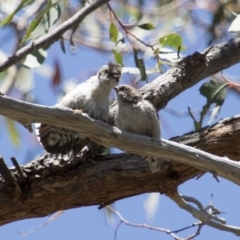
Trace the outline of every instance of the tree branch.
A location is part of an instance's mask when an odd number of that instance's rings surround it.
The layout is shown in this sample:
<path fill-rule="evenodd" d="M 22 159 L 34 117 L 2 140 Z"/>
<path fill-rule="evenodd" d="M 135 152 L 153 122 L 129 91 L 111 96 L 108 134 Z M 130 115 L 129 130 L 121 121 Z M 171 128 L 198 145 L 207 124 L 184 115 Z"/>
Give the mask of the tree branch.
<path fill-rule="evenodd" d="M 0 114 L 17 121 L 31 123 L 38 122 L 51 125 L 53 122 L 55 126 L 66 128 L 76 132 L 87 136 L 94 141 L 107 147 L 116 147 L 125 151 L 145 156 L 162 158 L 191 166 L 202 170 L 207 171 L 225 178 L 239 185 L 240 185 L 240 168 L 239 164 L 225 157 L 224 158 L 213 155 L 194 148 L 166 140 L 154 140 L 150 137 L 142 136 L 123 131 L 97 120 L 90 119 L 87 114 L 76 114 L 71 109 L 67 110 L 58 109 L 53 107 L 47 107 L 16 100 L 4 96 L 0 96 Z"/>
<path fill-rule="evenodd" d="M 20 61 L 30 53 L 41 48 L 43 48 L 49 46 L 54 42 L 60 39 L 65 32 L 75 26 L 79 24 L 83 21 L 85 17 L 101 6 L 105 4 L 111 0 L 95 0 L 80 10 L 73 16 L 57 27 L 42 37 L 31 43 L 22 48 L 14 54 L 7 59 L 7 60 L 0 63 L 0 72 L 4 71 L 5 70 L 9 67 Z"/>
<path fill-rule="evenodd" d="M 154 81 L 149 84 L 147 84 L 138 91 L 143 94 L 144 98 L 150 101 L 154 105 L 157 110 L 159 110 L 165 107 L 169 101 L 185 90 L 191 87 L 197 83 L 201 80 L 227 68 L 239 62 L 240 62 L 240 38 L 236 38 L 227 42 L 218 44 L 210 48 L 204 50 L 201 54 L 197 52 L 193 54 L 186 57 L 173 67 L 161 76 L 157 77 Z M 112 108 L 110 112 L 109 124 L 113 125 L 113 121 L 116 109 L 116 103 Z"/>
<path fill-rule="evenodd" d="M 208 213 L 208 211 L 201 206 L 201 204 L 198 200 L 191 197 L 183 196 L 177 192 L 175 192 L 170 198 L 176 203 L 177 203 L 179 207 L 183 209 L 192 214 L 195 218 L 200 220 L 202 223 L 210 226 L 217 229 L 233 233 L 238 236 L 240 235 L 240 227 L 233 226 L 231 225 L 227 225 L 225 221 L 222 219 L 218 217 L 213 214 Z M 199 209 L 189 204 L 189 199 L 194 201 L 190 201 L 198 204 L 195 205 L 197 205 Z M 200 205 L 201 207 L 198 206 Z"/>
<path fill-rule="evenodd" d="M 236 38 L 231 40 L 227 42 L 218 44 L 204 50 L 201 54 L 197 52 L 193 54 L 186 57 L 177 64 L 172 68 L 162 75 L 157 78 L 150 84 L 145 85 L 141 90 L 144 95 L 146 99 L 150 100 L 158 110 L 166 106 L 169 101 L 185 90 L 191 87 L 197 83 L 201 80 L 240 62 L 240 38 Z"/>
<path fill-rule="evenodd" d="M 96 205 L 106 205 L 111 202 L 121 199 L 139 194 L 150 192 L 157 192 L 164 193 L 170 196 L 174 193 L 179 185 L 203 172 L 195 168 L 175 162 L 171 162 L 162 166 L 159 172 L 153 174 L 148 170 L 147 163 L 139 156 L 128 154 L 110 155 L 97 158 L 94 165 L 87 156 L 77 157 L 71 162 L 60 162 L 51 158 L 45 154 L 21 168 L 27 180 L 21 187 L 22 190 L 21 195 L 10 195 L 3 184 L 3 179 L 0 179 L 0 225 L 21 219 L 45 216 L 56 211 L 66 209 L 83 206 Z M 199 132 L 190 133 L 172 140 L 198 147 L 210 152 L 224 156 L 230 156 L 233 158 L 239 158 L 240 116 L 224 120 L 210 127 L 203 129 Z M 36 113 L 32 111 L 30 104 L 23 103 L 3 97 L 0 97 L 0 111 L 4 109 L 8 115 L 14 117 L 18 116 L 24 120 L 23 115 L 35 118 Z M 50 113 L 48 113 L 51 123 L 63 117 L 62 112 L 67 112 L 55 109 L 47 108 Z M 69 110 L 71 117 L 67 119 L 78 119 L 73 125 L 78 129 L 79 118 L 85 118 L 82 116 L 73 114 Z M 38 106 L 38 115 L 43 115 L 45 119 L 44 107 Z M 61 117 L 53 117 L 52 113 L 61 111 Z M 10 169 L 14 176 L 18 175 L 17 169 Z M 2 100 L 7 100 L 7 106 L 3 107 Z M 9 104 L 9 100 L 18 104 L 14 106 Z M 29 113 L 21 115 L 21 111 L 26 111 Z M 115 128 L 107 126 L 110 130 Z M 101 130 L 98 135 L 101 136 Z M 68 121 L 63 120 L 66 124 Z"/>
<path fill-rule="evenodd" d="M 215 170 L 214 174 L 218 174 L 238 184 L 240 183 L 238 164 L 225 158 L 216 157 L 192 148 L 164 140 L 161 146 L 159 141 L 153 141 L 149 138 L 122 132 L 101 122 L 90 119 L 84 115 L 78 115 L 69 110 L 69 111 L 45 107 L 11 99 L 0 95 L 0 114 L 24 123 L 40 122 L 50 124 L 54 123 L 58 126 L 65 127 L 84 134 L 107 146 L 115 146 L 137 154 L 162 157 L 174 161 L 163 164 L 160 171 L 154 174 L 150 173 L 145 162 L 142 157 L 126 154 L 105 156 L 95 160 L 96 165 L 86 161 L 88 157 L 75 158 L 73 162 L 67 162 L 61 163 L 57 160 L 51 159 L 48 155 L 44 155 L 23 167 L 22 170 L 27 179 L 26 183 L 21 184 L 21 195 L 15 193 L 14 197 L 7 192 L 2 179 L 0 179 L 0 225 L 26 218 L 45 216 L 60 209 L 66 209 L 78 206 L 100 205 L 131 196 L 148 192 L 160 192 L 169 195 L 173 194 L 179 184 L 206 171 Z M 217 45 L 210 51 L 211 59 L 206 59 L 204 55 L 198 54 L 188 57 L 165 74 L 146 86 L 139 91 L 146 91 L 145 97 L 152 101 L 158 109 L 162 107 L 172 98 L 185 89 L 196 83 L 201 78 L 195 74 L 196 70 L 202 78 L 240 61 L 239 46 L 240 38 L 228 43 Z M 196 133 L 191 133 L 172 140 L 203 149 L 217 155 L 239 159 L 240 116 L 219 122 L 212 127 L 206 128 Z M 11 171 L 14 176 L 18 175 L 17 170 L 13 169 Z M 109 176 L 106 178 L 106 171 Z M 218 49 L 216 54 L 215 47 Z M 199 66 L 201 70 L 197 71 Z"/>

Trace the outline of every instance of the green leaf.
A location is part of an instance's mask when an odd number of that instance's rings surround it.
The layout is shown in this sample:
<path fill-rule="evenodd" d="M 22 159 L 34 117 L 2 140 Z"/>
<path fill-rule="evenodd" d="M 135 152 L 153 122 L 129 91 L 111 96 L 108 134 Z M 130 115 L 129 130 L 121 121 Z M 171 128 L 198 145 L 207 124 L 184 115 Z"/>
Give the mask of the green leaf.
<path fill-rule="evenodd" d="M 16 9 L 9 15 L 1 21 L 0 22 L 0 27 L 4 25 L 6 25 L 10 23 L 16 13 L 26 6 L 32 3 L 33 2 L 35 1 L 31 0 L 22 0 L 22 1 Z"/>
<path fill-rule="evenodd" d="M 30 38 L 31 34 L 36 28 L 39 24 L 42 18 L 36 18 L 38 19 L 34 19 L 31 23 L 29 27 L 28 27 L 24 37 L 23 38 L 21 42 L 21 44 L 22 44 Z"/>
<path fill-rule="evenodd" d="M 58 4 L 58 3 L 60 0 L 55 3 L 53 3 L 50 1 L 48 1 L 47 5 L 38 15 L 31 23 L 27 30 L 23 39 L 21 42 L 21 44 L 28 40 L 31 36 L 31 34 L 38 26 L 41 28 L 39 25 L 42 21 L 43 25 L 46 20 L 47 20 L 48 25 L 46 30 L 46 27 L 44 27 L 44 32 L 46 32 L 60 17 L 60 8 Z M 55 16 L 54 11 L 57 11 L 57 16 Z M 43 18 L 46 16 L 46 19 Z M 56 9 L 58 10 L 53 10 Z M 51 17 L 52 15 L 52 19 Z"/>
<path fill-rule="evenodd" d="M 115 61 L 121 65 L 122 67 L 123 65 L 123 58 L 121 53 L 116 51 L 116 50 L 113 49 L 112 52 L 113 52 Z"/>
<path fill-rule="evenodd" d="M 138 50 L 136 49 L 134 49 L 134 58 L 137 69 L 138 68 L 140 72 L 141 77 L 141 81 L 147 81 L 147 76 L 144 62 L 142 58 L 138 58 Z"/>
<path fill-rule="evenodd" d="M 140 28 L 146 30 L 151 30 L 156 28 L 150 23 L 145 23 L 137 26 Z"/>
<path fill-rule="evenodd" d="M 116 26 L 111 22 L 109 29 L 109 33 L 111 41 L 114 41 L 112 42 L 117 43 L 118 37 L 118 30 Z"/>
<path fill-rule="evenodd" d="M 214 109 L 213 107 L 212 111 L 209 122 L 207 123 L 209 124 L 216 118 L 226 97 L 228 83 L 222 82 L 216 82 L 212 80 L 209 82 L 207 82 L 202 85 L 199 90 L 201 94 L 207 98 L 207 102 L 203 107 L 203 109 L 200 115 L 200 121 L 202 125 L 202 122 L 204 117 L 207 113 L 210 108 L 211 104 L 215 104 Z"/>
<path fill-rule="evenodd" d="M 7 74 L 7 70 L 0 72 L 0 82 L 4 80 L 6 78 Z"/>
<path fill-rule="evenodd" d="M 182 40 L 181 36 L 175 33 L 171 33 L 169 34 L 168 34 L 164 36 L 159 39 L 159 42 L 162 47 L 167 46 L 174 48 L 178 51 L 178 50 L 180 46 L 180 50 L 183 50 L 187 48 L 183 46 L 182 45 Z"/>
<path fill-rule="evenodd" d="M 38 49 L 40 50 L 35 51 L 32 53 L 27 55 L 27 56 L 24 62 L 23 63 L 24 66 L 30 68 L 30 69 L 35 68 L 41 66 L 47 56 L 47 51 L 46 51 L 43 49 Z"/>
<path fill-rule="evenodd" d="M 9 119 L 7 119 L 7 127 L 9 132 L 9 136 L 14 146 L 18 147 L 20 145 L 20 141 L 17 129 L 16 130 L 15 122 L 14 124 L 13 120 Z"/>
<path fill-rule="evenodd" d="M 228 84 L 229 83 L 221 83 L 210 80 L 212 81 L 208 82 L 207 82 L 202 85 L 199 90 L 201 94 L 207 98 L 207 103 L 211 104 L 214 103 L 221 106 L 223 103 L 225 99 L 226 95 L 226 88 Z"/>

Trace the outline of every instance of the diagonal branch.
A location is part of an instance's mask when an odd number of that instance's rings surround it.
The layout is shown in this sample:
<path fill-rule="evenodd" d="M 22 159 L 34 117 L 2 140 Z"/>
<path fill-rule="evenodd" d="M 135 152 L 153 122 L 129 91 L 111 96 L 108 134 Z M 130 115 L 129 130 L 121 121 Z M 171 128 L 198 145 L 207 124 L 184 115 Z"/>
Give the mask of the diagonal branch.
<path fill-rule="evenodd" d="M 145 85 L 141 90 L 145 97 L 145 98 L 150 100 L 158 110 L 166 106 L 169 101 L 185 90 L 191 87 L 197 83 L 201 80 L 227 68 L 228 68 L 237 63 L 240 62 L 240 38 L 236 38 L 226 42 L 218 44 L 204 50 L 201 54 L 197 52 L 193 54 L 186 57 L 164 74 L 155 79 L 151 84 Z"/>
<path fill-rule="evenodd" d="M 162 166 L 159 172 L 152 174 L 148 169 L 146 162 L 140 156 L 128 154 L 117 154 L 99 157 L 95 159 L 95 165 L 87 156 L 77 157 L 71 162 L 67 161 L 61 162 L 57 159 L 53 159 L 46 154 L 20 168 L 27 180 L 23 183 L 19 180 L 22 191 L 19 199 L 19 194 L 12 195 L 7 192 L 3 184 L 4 180 L 0 178 L 0 225 L 14 221 L 29 218 L 45 216 L 57 211 L 77 207 L 95 205 L 106 205 L 117 200 L 136 195 L 149 192 L 157 192 L 164 193 L 169 196 L 176 192 L 178 185 L 202 173 L 202 171 L 192 167 L 174 162 Z M 233 158 L 239 158 L 240 116 L 226 119 L 210 127 L 203 129 L 199 132 L 190 133 L 172 140 L 191 145 L 222 156 L 230 156 Z M 17 176 L 19 174 L 17 169 L 11 169 L 12 175 Z M 12 111 L 11 104 L 8 111 Z M 35 115 L 31 112 L 31 116 Z"/>
<path fill-rule="evenodd" d="M 97 120 L 90 119 L 87 114 L 75 114 L 71 109 L 65 110 L 38 105 L 12 99 L 5 96 L 0 96 L 0 114 L 15 120 L 28 123 L 40 122 L 46 124 L 50 124 L 54 123 L 55 126 L 66 128 L 76 132 L 87 136 L 94 141 L 107 147 L 116 147 L 125 151 L 145 156 L 162 158 L 191 166 L 202 170 L 207 171 L 225 178 L 239 185 L 240 185 L 240 166 L 237 162 L 230 160 L 226 157 L 219 157 L 194 148 L 170 141 L 166 140 L 154 140 L 148 137 L 130 133 L 123 131 Z"/>
<path fill-rule="evenodd" d="M 233 226 L 231 225 L 227 225 L 226 222 L 219 218 L 213 214 L 211 214 L 206 210 L 200 207 L 199 209 L 199 205 L 201 205 L 201 204 L 198 200 L 191 197 L 183 196 L 177 192 L 176 192 L 171 196 L 169 196 L 179 207 L 183 209 L 192 214 L 195 218 L 199 219 L 202 223 L 210 226 L 217 229 L 233 233 L 238 236 L 240 235 L 240 227 Z M 194 202 L 198 202 L 198 207 L 198 208 L 195 207 L 188 203 L 190 198 L 194 200 Z"/>
<path fill-rule="evenodd" d="M 54 42 L 60 39 L 61 37 L 66 31 L 79 24 L 83 21 L 85 17 L 101 6 L 105 4 L 111 0 L 95 0 L 80 10 L 73 16 L 57 27 L 42 37 L 31 43 L 22 48 L 6 60 L 1 63 L 0 64 L 0 72 L 1 72 L 18 62 L 28 55 L 30 53 L 41 48 L 47 47 L 49 46 Z"/>
<path fill-rule="evenodd" d="M 146 85 L 139 90 L 143 94 L 144 98 L 152 102 L 156 109 L 159 110 L 165 107 L 169 101 L 185 90 L 191 87 L 203 79 L 210 76 L 231 66 L 239 62 L 240 62 L 240 38 L 236 38 L 227 42 L 218 44 L 210 48 L 204 50 L 202 54 L 196 52 L 193 54 L 188 56 L 169 70 L 164 74 L 158 77 L 152 82 Z M 110 113 L 109 124 L 113 124 L 113 121 L 116 109 L 116 105 L 113 105 Z"/>

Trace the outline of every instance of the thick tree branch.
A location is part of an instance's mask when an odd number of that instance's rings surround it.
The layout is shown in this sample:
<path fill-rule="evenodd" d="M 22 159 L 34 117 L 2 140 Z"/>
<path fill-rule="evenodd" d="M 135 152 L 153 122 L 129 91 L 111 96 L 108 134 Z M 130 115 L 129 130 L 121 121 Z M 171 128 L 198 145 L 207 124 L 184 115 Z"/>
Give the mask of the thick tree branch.
<path fill-rule="evenodd" d="M 142 93 L 144 93 L 145 98 L 149 99 L 155 106 L 159 110 L 166 106 L 169 101 L 185 90 L 191 87 L 197 83 L 201 80 L 240 62 L 240 38 L 237 38 L 228 42 L 222 43 L 215 45 L 210 49 L 206 49 L 201 53 L 196 52 L 192 55 L 190 55 L 185 58 L 179 63 L 164 74 L 155 79 L 151 84 L 145 85 L 141 90 Z"/>
<path fill-rule="evenodd" d="M 45 216 L 59 210 L 83 206 L 107 204 L 116 200 L 143 193 L 150 192 L 158 192 L 165 193 L 170 197 L 176 190 L 178 185 L 202 173 L 202 171 L 192 167 L 174 162 L 163 164 L 160 171 L 153 174 L 149 172 L 147 165 L 142 157 L 126 154 L 110 155 L 95 159 L 96 165 L 87 160 L 87 157 L 75 158 L 73 162 L 60 162 L 45 155 L 26 165 L 21 168 L 27 180 L 25 184 L 20 184 L 22 192 L 12 196 L 6 190 L 3 179 L 0 180 L 0 225 L 14 221 L 27 218 Z M 203 129 L 199 132 L 192 133 L 173 139 L 180 142 L 204 149 L 213 153 L 239 159 L 240 116 L 222 121 L 211 127 Z M 17 104 L 15 107 L 10 103 L 8 98 L 0 97 L 0 110 L 4 109 L 5 115 L 15 118 L 17 116 L 25 121 L 24 114 L 35 120 L 35 115 L 31 108 L 31 104 L 20 103 L 15 100 L 9 100 Z M 52 122 L 62 118 L 62 110 L 50 110 L 47 117 Z M 78 129 L 79 119 L 85 118 L 80 115 L 74 115 L 69 111 L 67 115 L 71 115 L 68 121 L 62 120 L 66 123 L 71 119 L 77 118 L 74 128 Z M 42 121 L 45 117 L 44 108 L 38 107 L 38 115 L 43 115 Z M 17 177 L 19 175 L 17 169 L 11 169 L 12 175 Z M 61 117 L 53 117 L 57 112 L 61 112 Z M 6 100 L 7 106 L 3 107 L 2 99 Z M 27 113 L 20 114 L 26 110 Z M 102 136 L 100 131 L 98 136 Z M 112 130 L 113 128 L 106 126 Z M 151 144 L 151 140 L 147 140 Z M 221 143 L 220 148 L 218 143 Z"/>
<path fill-rule="evenodd" d="M 197 83 L 201 80 L 227 68 L 239 62 L 240 62 L 240 38 L 237 38 L 228 42 L 222 43 L 215 45 L 211 48 L 204 50 L 202 54 L 196 52 L 192 55 L 188 56 L 165 73 L 157 78 L 151 83 L 146 85 L 139 90 L 144 96 L 144 98 L 148 100 L 153 103 L 157 110 L 159 110 L 165 107 L 169 101 L 185 90 L 191 87 Z M 109 124 L 113 124 L 113 121 L 116 109 L 116 105 L 112 107 L 110 113 Z"/>
<path fill-rule="evenodd" d="M 50 46 L 52 43 L 60 39 L 65 32 L 70 29 L 79 24 L 83 21 L 85 17 L 101 6 L 105 4 L 111 0 L 95 0 L 85 7 L 84 7 L 80 10 L 73 16 L 69 19 L 42 37 L 31 43 L 22 48 L 14 54 L 7 59 L 7 60 L 0 63 L 0 72 L 5 70 L 11 66 L 18 62 L 28 55 L 30 53 L 38 49 Z"/>
<path fill-rule="evenodd" d="M 73 110 L 65 110 L 47 107 L 42 106 L 12 99 L 4 96 L 0 96 L 0 114 L 18 121 L 29 123 L 39 122 L 47 124 L 52 124 L 54 121 L 54 125 L 72 130 L 80 134 L 84 134 L 96 142 L 107 147 L 116 147 L 126 151 L 145 156 L 156 157 L 162 158 L 191 166 L 223 177 L 235 183 L 240 185 L 240 168 L 239 164 L 226 158 L 218 157 L 200 150 L 169 141 L 165 140 L 160 141 L 151 139 L 151 138 L 122 131 L 114 127 L 112 127 L 100 121 L 94 120 L 89 118 L 88 115 L 74 114 Z"/>
<path fill-rule="evenodd" d="M 141 157 L 127 154 L 106 156 L 96 160 L 96 164 L 89 163 L 84 157 L 76 158 L 72 163 L 55 160 L 45 155 L 21 168 L 27 179 L 26 183 L 19 184 L 21 192 L 15 192 L 13 196 L 8 193 L 3 179 L 0 180 L 0 225 L 5 224 L 9 222 L 26 218 L 45 216 L 60 209 L 66 209 L 78 206 L 86 206 L 98 204 L 104 205 L 115 200 L 147 192 L 158 192 L 165 193 L 169 196 L 175 192 L 178 185 L 192 178 L 205 171 L 215 170 L 213 174 L 218 174 L 238 184 L 240 183 L 240 176 L 237 163 L 189 148 L 185 146 L 178 146 L 164 139 L 162 147 L 158 141 L 153 141 L 149 138 L 126 133 L 122 134 L 119 130 L 97 121 L 92 120 L 85 116 L 73 114 L 72 111 L 67 111 L 30 104 L 0 96 L 0 114 L 25 123 L 39 122 L 53 124 L 71 129 L 89 136 L 94 140 L 103 143 L 107 146 L 116 146 L 125 150 L 143 155 L 159 156 L 174 161 L 162 164 L 160 171 L 154 174 L 150 173 L 145 162 Z M 210 75 L 239 61 L 239 39 L 224 45 L 216 45 L 220 50 L 215 54 L 213 48 L 210 52 L 211 60 L 202 55 L 196 54 L 189 57 L 162 76 L 139 91 L 146 91 L 145 97 L 152 101 L 158 109 L 164 107 L 168 101 L 185 89 L 193 85 L 202 78 Z M 240 117 L 235 117 L 221 122 L 213 127 L 203 129 L 199 132 L 186 135 L 173 140 L 209 151 L 217 155 L 230 157 L 234 159 L 239 159 L 240 144 L 238 140 L 240 136 Z M 10 172 L 18 179 L 19 173 L 14 169 Z M 202 70 L 197 71 L 199 66 Z M 208 67 L 212 64 L 212 69 Z M 180 163 L 191 164 L 184 165 Z"/>

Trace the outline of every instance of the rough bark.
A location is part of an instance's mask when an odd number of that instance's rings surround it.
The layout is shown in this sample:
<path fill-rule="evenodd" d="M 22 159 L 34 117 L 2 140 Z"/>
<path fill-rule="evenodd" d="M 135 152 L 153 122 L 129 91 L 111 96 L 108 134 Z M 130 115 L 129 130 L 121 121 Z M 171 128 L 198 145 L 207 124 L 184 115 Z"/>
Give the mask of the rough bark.
<path fill-rule="evenodd" d="M 0 178 L 0 225 L 22 219 L 45 216 L 58 210 L 85 206 L 106 204 L 116 200 L 148 192 L 157 192 L 164 193 L 168 195 L 175 191 L 178 186 L 188 180 L 204 172 L 195 168 L 174 162 L 169 165 L 164 165 L 159 172 L 153 174 L 149 172 L 147 165 L 141 157 L 128 154 L 111 155 L 95 159 L 95 163 L 91 162 L 88 156 L 76 158 L 72 163 L 65 161 L 54 160 L 46 154 L 22 167 L 23 174 L 25 175 L 25 180 L 19 178 L 19 174 L 16 169 L 10 169 L 16 185 L 9 184 Z M 194 132 L 172 139 L 173 140 L 199 148 L 221 156 L 231 156 L 231 158 L 239 159 L 240 140 L 240 117 L 239 116 L 221 122 L 208 128 L 203 129 L 199 132 Z M 221 142 L 221 147 L 217 144 Z"/>
<path fill-rule="evenodd" d="M 175 162 L 162 165 L 161 171 L 154 174 L 150 173 L 146 164 L 141 157 L 127 154 L 105 156 L 96 160 L 96 164 L 86 160 L 86 157 L 75 158 L 72 163 L 50 159 L 48 155 L 43 156 L 23 167 L 23 173 L 14 169 L 10 170 L 14 179 L 10 180 L 9 175 L 1 163 L 1 172 L 5 171 L 4 179 L 0 179 L 0 225 L 21 219 L 44 216 L 61 209 L 67 209 L 82 206 L 106 204 L 112 201 L 143 193 L 156 191 L 169 195 L 176 190 L 177 186 L 203 172 L 195 168 Z M 202 79 L 234 64 L 240 61 L 240 38 L 227 43 L 216 45 L 206 54 L 196 53 L 186 58 L 166 73 L 141 89 L 145 97 L 153 103 L 157 109 L 163 108 L 169 100 L 173 98 L 186 89 L 192 86 Z M 219 123 L 210 128 L 206 128 L 197 133 L 191 133 L 171 140 L 196 147 L 220 156 L 227 156 L 234 159 L 239 159 L 239 152 L 240 116 Z M 0 114 L 7 116 L 24 123 L 38 122 L 39 118 L 34 115 L 31 108 L 24 108 L 24 103 L 19 110 L 19 106 L 15 109 L 9 105 L 4 109 L 0 103 Z M 52 109 L 52 114 L 48 115 L 48 121 L 56 122 L 57 110 Z M 29 113 L 30 119 L 23 115 L 23 108 Z M 68 115 L 69 121 L 64 122 L 72 128 L 69 113 Z M 96 132 L 96 137 L 100 139 L 102 135 Z M 40 107 L 37 113 L 42 114 Z M 5 63 L 1 67 L 10 66 Z"/>
<path fill-rule="evenodd" d="M 240 62 L 240 38 L 238 38 L 233 40 L 215 45 L 210 48 L 204 50 L 201 54 L 197 52 L 193 54 L 188 56 L 165 73 L 157 78 L 149 84 L 147 84 L 142 88 L 140 90 L 144 97 L 146 99 L 153 103 L 156 109 L 159 110 L 165 107 L 169 101 L 185 90 L 191 87 L 203 79 L 210 76 L 231 66 L 239 62 Z M 109 123 L 113 125 L 113 121 L 116 109 L 116 105 L 113 105 L 110 114 Z"/>

